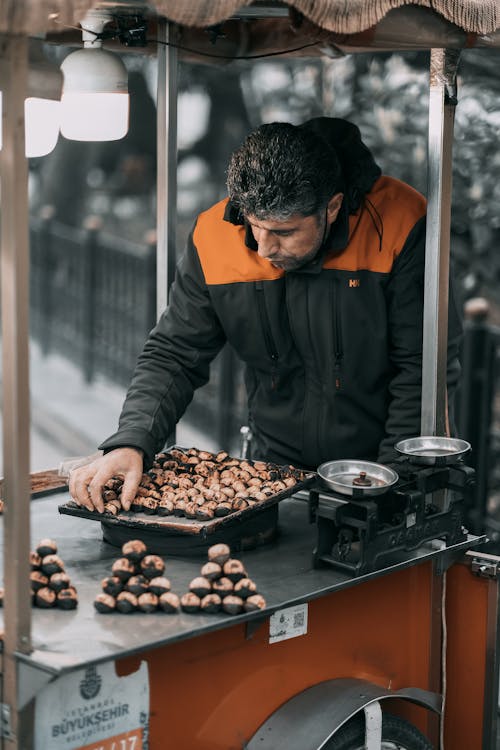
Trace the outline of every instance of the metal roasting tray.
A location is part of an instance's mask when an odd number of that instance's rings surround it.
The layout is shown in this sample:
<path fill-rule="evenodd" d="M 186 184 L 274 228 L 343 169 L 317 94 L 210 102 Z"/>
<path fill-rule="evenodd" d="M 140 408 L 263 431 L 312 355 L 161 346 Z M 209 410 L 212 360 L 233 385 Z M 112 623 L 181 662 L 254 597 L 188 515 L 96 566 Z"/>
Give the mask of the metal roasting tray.
<path fill-rule="evenodd" d="M 247 508 L 233 512 L 228 515 L 204 521 L 171 515 L 167 516 L 151 515 L 141 512 L 122 511 L 115 516 L 105 512 L 90 511 L 71 500 L 58 506 L 60 513 L 79 517 L 101 523 L 106 541 L 118 546 L 128 539 L 141 538 L 146 542 L 149 550 L 160 549 L 164 546 L 162 539 L 168 539 L 170 548 L 183 548 L 190 544 L 194 547 L 198 546 L 206 540 L 215 543 L 226 537 L 230 539 L 262 533 L 272 521 L 275 525 L 277 517 L 277 508 L 272 508 L 282 500 L 312 485 L 316 479 L 316 473 L 293 469 L 305 475 L 295 485 Z M 288 467 L 270 464 L 268 465 L 285 471 Z"/>
<path fill-rule="evenodd" d="M 345 459 L 325 462 L 318 467 L 317 473 L 321 480 L 331 489 L 342 494 L 359 496 L 363 495 L 370 496 L 383 494 L 399 480 L 398 474 L 390 468 L 378 463 L 354 459 L 352 460 Z M 357 485 L 355 481 L 360 477 L 361 472 L 366 473 L 366 478 L 371 484 L 367 486 Z"/>
<path fill-rule="evenodd" d="M 402 454 L 408 457 L 409 462 L 420 465 L 436 465 L 440 466 L 454 464 L 467 454 L 471 449 L 471 444 L 462 439 L 453 438 L 445 436 L 422 436 L 403 440 L 395 444 L 395 449 Z"/>

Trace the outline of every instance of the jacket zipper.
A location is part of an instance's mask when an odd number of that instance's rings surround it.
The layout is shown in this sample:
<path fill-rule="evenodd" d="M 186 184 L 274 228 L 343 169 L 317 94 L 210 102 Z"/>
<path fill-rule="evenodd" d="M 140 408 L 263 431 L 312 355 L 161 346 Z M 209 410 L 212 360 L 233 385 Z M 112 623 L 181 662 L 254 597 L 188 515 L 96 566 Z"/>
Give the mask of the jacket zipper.
<path fill-rule="evenodd" d="M 334 319 L 333 324 L 334 342 L 334 357 L 335 379 L 335 386 L 336 390 L 340 390 L 342 384 L 341 381 L 341 368 L 343 356 L 342 330 L 341 323 L 341 310 L 339 289 L 338 284 L 339 284 L 338 279 L 334 279 L 334 300 L 333 307 Z"/>
<path fill-rule="evenodd" d="M 277 349 L 273 338 L 268 316 L 264 293 L 264 287 L 263 282 L 255 282 L 255 286 L 257 294 L 257 304 L 264 336 L 264 340 L 267 353 L 271 360 L 271 387 L 274 392 L 278 384 L 278 377 L 277 364 L 279 359 Z"/>

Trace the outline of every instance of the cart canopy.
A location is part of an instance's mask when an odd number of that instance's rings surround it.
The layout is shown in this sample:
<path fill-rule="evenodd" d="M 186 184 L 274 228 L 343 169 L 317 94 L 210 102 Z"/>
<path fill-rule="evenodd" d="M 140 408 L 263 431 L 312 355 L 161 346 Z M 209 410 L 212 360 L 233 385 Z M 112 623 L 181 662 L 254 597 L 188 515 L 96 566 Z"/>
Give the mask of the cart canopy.
<path fill-rule="evenodd" d="M 0 33 L 9 33 L 35 35 L 50 32 L 56 32 L 79 23 L 90 8 L 101 8 L 118 12 L 144 12 L 161 16 L 184 26 L 205 27 L 220 23 L 248 7 L 261 8 L 264 16 L 269 12 L 269 7 L 288 6 L 292 12 L 300 14 L 311 23 L 325 30 L 339 34 L 355 34 L 369 29 L 377 24 L 392 10 L 406 6 L 414 6 L 429 10 L 448 22 L 471 34 L 488 35 L 500 28 L 500 3 L 496 0 L 415 0 L 411 3 L 406 0 L 351 0 L 347 3 L 343 0 L 290 0 L 286 3 L 252 3 L 241 0 L 150 0 L 146 3 L 119 0 L 115 3 L 92 0 L 0 0 Z"/>

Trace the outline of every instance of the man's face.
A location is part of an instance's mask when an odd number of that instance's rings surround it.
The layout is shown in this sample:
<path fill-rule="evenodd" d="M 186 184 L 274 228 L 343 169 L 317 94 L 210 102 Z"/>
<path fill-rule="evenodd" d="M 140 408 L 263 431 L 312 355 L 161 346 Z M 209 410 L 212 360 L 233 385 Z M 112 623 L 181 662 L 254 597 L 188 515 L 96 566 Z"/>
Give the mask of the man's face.
<path fill-rule="evenodd" d="M 250 214 L 246 218 L 258 247 L 259 256 L 269 261 L 273 266 L 288 271 L 295 270 L 304 265 L 314 257 L 323 243 L 331 225 L 336 218 L 342 202 L 342 194 L 336 194 L 330 201 L 326 209 L 318 214 L 307 216 L 296 214 L 283 221 L 258 219 Z"/>

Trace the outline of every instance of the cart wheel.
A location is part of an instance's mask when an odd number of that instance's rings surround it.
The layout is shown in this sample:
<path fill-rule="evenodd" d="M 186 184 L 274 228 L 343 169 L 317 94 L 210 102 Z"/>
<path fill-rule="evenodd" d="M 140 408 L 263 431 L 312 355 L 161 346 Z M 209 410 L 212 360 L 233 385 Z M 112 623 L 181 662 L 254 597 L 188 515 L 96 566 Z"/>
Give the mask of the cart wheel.
<path fill-rule="evenodd" d="M 433 750 L 433 747 L 426 737 L 410 723 L 400 718 L 383 712 L 382 741 L 381 750 Z M 365 722 L 363 713 L 357 715 L 351 720 L 324 746 L 324 750 L 365 750 Z"/>

